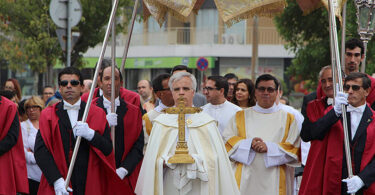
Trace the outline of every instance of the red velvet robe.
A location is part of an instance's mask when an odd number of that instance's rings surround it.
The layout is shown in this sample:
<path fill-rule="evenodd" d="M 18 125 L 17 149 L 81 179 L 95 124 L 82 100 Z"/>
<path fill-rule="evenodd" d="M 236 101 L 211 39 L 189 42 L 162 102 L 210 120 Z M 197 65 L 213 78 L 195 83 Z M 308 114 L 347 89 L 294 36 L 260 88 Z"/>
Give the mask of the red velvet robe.
<path fill-rule="evenodd" d="M 311 145 L 303 175 L 299 193 L 301 195 L 332 194 L 340 194 L 342 175 L 343 149 L 343 144 L 344 137 L 341 119 L 332 126 L 330 131 L 325 136 L 323 140 L 315 140 L 311 141 Z M 373 120 L 367 128 L 367 132 L 366 143 L 362 157 L 360 169 L 362 171 L 365 167 L 375 156 L 375 121 Z M 307 115 L 312 123 L 325 115 L 326 113 L 332 109 L 332 106 L 325 108 L 324 98 L 310 101 L 307 107 Z M 367 190 L 364 190 L 364 194 L 375 194 L 375 185 L 371 185 Z M 372 118 L 375 119 L 375 114 L 373 110 L 373 114 Z"/>
<path fill-rule="evenodd" d="M 130 104 L 127 104 L 127 112 L 123 118 L 123 125 L 125 130 L 124 135 L 124 140 L 125 148 L 122 158 L 122 162 L 140 135 L 142 130 L 142 119 L 140 109 L 134 105 Z M 130 175 L 128 175 L 121 181 L 117 175 L 113 178 L 113 182 L 114 182 L 116 186 L 110 194 L 127 194 L 125 195 L 134 194 L 135 189 L 139 173 L 143 161 L 140 161 L 137 166 Z M 94 104 L 97 105 L 97 100 L 100 98 L 95 98 L 93 101 Z M 113 168 L 116 169 L 116 167 Z"/>
<path fill-rule="evenodd" d="M 13 146 L 11 150 L 0 156 L 0 194 L 7 194 L 5 195 L 15 194 L 18 192 L 29 194 L 29 190 L 26 163 L 23 145 L 21 129 L 20 127 L 17 143 Z M 0 141 L 6 136 L 11 125 L 17 113 L 17 106 L 12 102 L 4 97 L 0 96 Z"/>
<path fill-rule="evenodd" d="M 138 107 L 140 106 L 140 96 L 136 93 L 125 88 L 121 87 L 120 88 L 120 96 L 124 101 L 134 105 Z M 89 91 L 81 96 L 81 100 L 85 102 L 87 102 L 88 97 L 89 95 Z M 93 98 L 94 100 L 97 96 L 98 97 L 99 88 L 96 88 L 94 92 Z"/>
<path fill-rule="evenodd" d="M 98 195 L 107 194 L 108 189 L 113 188 L 113 184 L 109 179 L 114 177 L 115 171 L 113 168 L 115 164 L 113 151 L 110 155 L 106 156 L 98 149 L 94 147 L 90 147 L 90 151 L 88 165 L 85 194 Z M 56 104 L 43 110 L 40 117 L 40 132 L 47 148 L 51 153 L 60 172 L 64 179 L 66 179 L 69 167 L 67 167 L 64 152 L 61 136 L 58 123 L 59 119 L 56 113 Z M 90 127 L 95 127 L 95 131 L 97 131 L 101 134 L 103 134 L 107 123 L 105 119 L 106 117 L 104 112 L 99 108 L 91 104 L 86 123 L 87 122 Z M 49 194 L 53 195 L 55 192 L 53 186 L 49 185 L 43 174 L 42 176 L 39 188 L 38 194 L 48 195 Z"/>

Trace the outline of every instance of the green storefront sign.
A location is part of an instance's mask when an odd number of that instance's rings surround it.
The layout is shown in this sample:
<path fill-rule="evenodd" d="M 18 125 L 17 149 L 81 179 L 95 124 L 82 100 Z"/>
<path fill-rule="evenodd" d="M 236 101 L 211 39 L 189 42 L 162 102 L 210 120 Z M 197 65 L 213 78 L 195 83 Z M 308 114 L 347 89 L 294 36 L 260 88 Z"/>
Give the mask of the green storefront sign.
<path fill-rule="evenodd" d="M 127 69 L 139 69 L 162 68 L 172 68 L 176 65 L 186 65 L 190 68 L 194 69 L 198 67 L 196 67 L 197 60 L 201 57 L 156 57 L 150 58 L 147 57 L 143 58 L 128 58 L 126 62 L 125 67 Z M 98 59 L 99 58 L 93 57 L 85 57 L 87 58 L 82 58 L 85 63 L 84 69 L 85 68 L 95 68 L 95 64 L 97 63 Z M 214 68 L 215 64 L 215 57 L 205 57 L 208 61 L 208 68 Z M 120 58 L 116 58 L 116 63 L 120 68 L 121 64 L 122 59 Z M 63 68 L 63 66 L 61 62 L 57 62 L 56 66 L 53 68 Z"/>

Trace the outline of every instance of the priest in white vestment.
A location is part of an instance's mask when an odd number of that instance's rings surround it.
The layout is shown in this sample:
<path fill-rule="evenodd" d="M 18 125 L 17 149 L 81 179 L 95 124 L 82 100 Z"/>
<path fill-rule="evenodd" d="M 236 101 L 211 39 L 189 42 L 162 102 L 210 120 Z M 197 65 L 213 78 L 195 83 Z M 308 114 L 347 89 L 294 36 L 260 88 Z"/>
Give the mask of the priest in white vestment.
<path fill-rule="evenodd" d="M 189 153 L 194 159 L 195 162 L 191 164 L 172 164 L 168 163 L 169 158 L 174 155 L 178 136 L 178 115 L 174 114 L 160 114 L 154 121 L 147 148 L 135 191 L 136 194 L 149 195 L 158 195 L 169 194 L 174 195 L 178 194 L 205 195 L 216 195 L 239 194 L 238 189 L 227 153 L 214 119 L 202 112 L 200 113 L 185 115 L 185 139 L 188 145 Z M 169 84 L 175 103 L 178 97 L 183 96 L 187 107 L 191 107 L 196 87 L 196 79 L 189 73 L 181 72 L 173 75 L 169 80 Z"/>
<path fill-rule="evenodd" d="M 228 101 L 227 101 L 226 97 L 228 92 L 229 85 L 227 79 L 222 76 L 209 76 L 206 82 L 204 89 L 204 94 L 208 102 L 209 103 L 202 107 L 203 111 L 215 119 L 218 123 L 218 128 L 221 135 L 230 119 L 234 116 L 236 112 L 242 110 L 240 107 Z"/>
<path fill-rule="evenodd" d="M 300 154 L 300 141 L 299 132 L 296 121 L 293 115 L 280 109 L 275 103 L 277 93 L 278 83 L 276 78 L 269 74 L 265 74 L 258 77 L 255 86 L 256 87 L 255 94 L 258 103 L 253 107 L 238 112 L 231 120 L 223 133 L 223 137 L 226 143 L 226 149 L 230 158 L 234 161 L 233 166 L 237 183 L 240 189 L 240 194 L 260 194 L 265 195 L 288 194 L 293 194 L 293 188 L 294 170 L 293 166 L 298 165 Z"/>

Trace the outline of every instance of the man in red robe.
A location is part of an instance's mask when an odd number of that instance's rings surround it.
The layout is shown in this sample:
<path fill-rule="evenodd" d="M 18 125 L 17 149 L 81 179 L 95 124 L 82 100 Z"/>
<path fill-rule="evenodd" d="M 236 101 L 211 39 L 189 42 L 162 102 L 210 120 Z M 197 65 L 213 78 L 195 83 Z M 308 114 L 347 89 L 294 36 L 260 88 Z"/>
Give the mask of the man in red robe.
<path fill-rule="evenodd" d="M 333 109 L 327 103 L 325 98 L 317 99 L 309 103 L 307 107 L 307 117 L 302 125 L 301 138 L 305 141 L 311 141 L 311 146 L 305 169 L 303 175 L 299 194 L 345 194 L 349 193 L 371 194 L 375 194 L 375 185 L 373 185 L 375 174 L 375 147 L 372 146 L 375 144 L 375 113 L 366 103 L 366 96 L 368 95 L 371 82 L 367 75 L 362 73 L 351 73 L 345 78 L 344 89 L 348 95 L 341 92 L 335 97 L 336 104 Z M 341 105 L 350 103 L 347 108 L 349 138 L 353 172 L 353 177 L 349 179 L 348 174 L 344 149 L 344 139 L 341 115 Z"/>
<path fill-rule="evenodd" d="M 29 194 L 27 173 L 25 156 L 23 148 L 22 136 L 20 126 L 17 110 L 17 106 L 14 103 L 2 96 L 0 96 L 0 194 L 3 195 L 22 193 Z"/>
<path fill-rule="evenodd" d="M 134 105 L 138 107 L 141 107 L 140 96 L 135 92 L 129 90 L 125 88 L 120 86 L 120 90 L 119 95 L 124 101 Z M 104 94 L 103 93 L 101 88 L 101 82 L 99 78 L 98 81 L 98 86 L 100 87 L 95 88 L 93 96 L 93 100 L 95 98 L 97 98 Z M 101 70 L 103 70 L 103 68 L 111 66 L 111 61 L 107 60 L 108 59 L 103 59 L 101 67 Z M 83 101 L 87 102 L 89 94 L 89 91 L 88 93 L 84 93 L 81 98 L 82 100 Z M 98 73 L 101 74 L 101 72 Z"/>
<path fill-rule="evenodd" d="M 80 71 L 73 67 L 67 67 L 60 72 L 58 78 L 60 92 L 63 98 L 63 101 L 43 110 L 40 119 L 40 132 L 37 134 L 34 153 L 36 161 L 43 173 L 40 184 L 38 194 L 57 194 L 68 195 L 69 188 L 65 190 L 65 183 L 77 136 L 82 136 L 80 145 L 69 185 L 72 189 L 74 195 L 79 194 L 106 194 L 107 190 L 112 187 L 108 179 L 113 178 L 115 174 L 114 165 L 114 158 L 112 150 L 112 143 L 110 137 L 110 131 L 105 118 L 105 113 L 99 108 L 94 105 L 91 106 L 85 123 L 81 121 L 84 113 L 86 103 L 81 101 L 80 94 L 83 87 L 83 80 Z"/>
<path fill-rule="evenodd" d="M 345 75 L 347 75 L 353 72 L 359 72 L 359 68 L 365 56 L 364 53 L 364 46 L 361 40 L 357 39 L 358 38 L 354 38 L 347 41 L 346 40 L 345 47 Z M 369 75 L 367 75 L 368 77 L 371 81 L 371 86 L 369 91 L 369 95 L 367 96 L 366 100 L 369 104 L 371 108 L 375 110 L 375 78 Z M 321 83 L 319 82 L 317 89 L 316 95 L 316 99 L 320 99 L 321 97 L 325 96 L 324 92 L 321 87 Z M 308 102 L 303 103 L 307 105 Z"/>
<path fill-rule="evenodd" d="M 98 107 L 102 108 L 107 114 L 107 119 L 110 126 L 115 126 L 115 152 L 116 172 L 118 176 L 112 180 L 116 185 L 112 193 L 117 194 L 134 194 L 134 191 L 138 177 L 143 156 L 144 138 L 142 128 L 142 122 L 141 113 L 139 107 L 133 105 L 125 102 L 123 99 L 119 98 L 119 91 L 123 81 L 122 75 L 117 67 L 115 70 L 115 113 L 111 113 L 111 78 L 112 80 L 111 71 L 111 67 L 103 67 L 100 75 L 101 87 L 103 91 L 103 95 L 96 99 L 94 101 Z"/>

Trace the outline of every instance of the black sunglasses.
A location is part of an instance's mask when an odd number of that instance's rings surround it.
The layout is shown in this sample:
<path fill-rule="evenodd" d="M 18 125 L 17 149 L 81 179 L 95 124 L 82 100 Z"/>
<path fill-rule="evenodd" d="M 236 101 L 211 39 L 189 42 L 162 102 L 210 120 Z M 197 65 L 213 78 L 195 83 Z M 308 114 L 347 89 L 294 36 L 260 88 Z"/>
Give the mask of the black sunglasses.
<path fill-rule="evenodd" d="M 72 81 L 65 80 L 61 80 L 59 84 L 64 87 L 68 85 L 69 81 L 72 86 L 76 86 L 80 84 L 80 81 L 76 80 L 70 80 Z"/>
<path fill-rule="evenodd" d="M 259 92 L 263 92 L 267 91 L 268 93 L 272 93 L 276 91 L 276 89 L 271 87 L 266 87 L 268 88 L 264 87 L 258 87 L 257 90 L 261 91 Z"/>
<path fill-rule="evenodd" d="M 353 91 L 357 91 L 362 87 L 358 85 L 344 85 L 343 87 L 344 91 L 349 91 L 349 90 L 351 87 Z"/>

